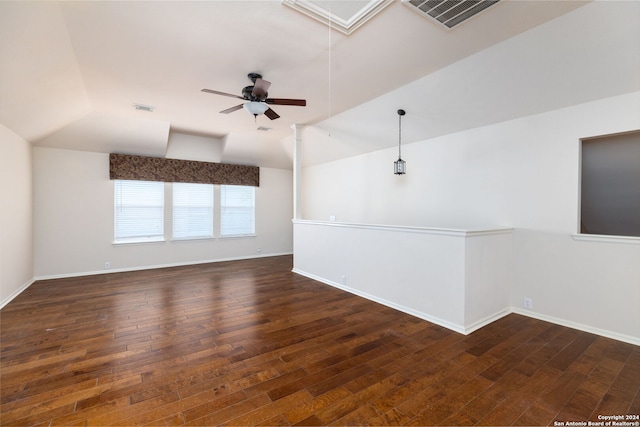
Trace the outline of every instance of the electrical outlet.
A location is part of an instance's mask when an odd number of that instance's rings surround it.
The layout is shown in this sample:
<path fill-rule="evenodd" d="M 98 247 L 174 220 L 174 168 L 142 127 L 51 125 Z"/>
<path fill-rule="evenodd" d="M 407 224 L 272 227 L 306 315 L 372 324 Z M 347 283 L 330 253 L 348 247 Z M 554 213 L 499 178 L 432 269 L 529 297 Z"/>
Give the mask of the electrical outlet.
<path fill-rule="evenodd" d="M 110 262 L 105 262 L 104 265 L 104 269 L 110 269 Z"/>
<path fill-rule="evenodd" d="M 261 252 L 261 248 L 257 248 L 257 253 L 260 254 Z"/>
<path fill-rule="evenodd" d="M 525 297 L 524 299 L 523 297 L 523 307 L 527 309 L 533 309 L 533 303 L 531 298 L 529 298 Z"/>
<path fill-rule="evenodd" d="M 346 275 L 342 275 L 341 277 L 341 281 L 343 285 L 346 285 L 347 284 L 347 280 Z"/>

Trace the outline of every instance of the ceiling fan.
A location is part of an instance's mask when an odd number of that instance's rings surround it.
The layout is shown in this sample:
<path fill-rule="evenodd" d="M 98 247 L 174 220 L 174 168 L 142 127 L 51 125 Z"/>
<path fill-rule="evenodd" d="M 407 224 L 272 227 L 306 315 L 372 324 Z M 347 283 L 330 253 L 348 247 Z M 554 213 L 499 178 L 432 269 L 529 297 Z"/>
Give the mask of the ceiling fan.
<path fill-rule="evenodd" d="M 302 99 L 268 98 L 267 91 L 271 84 L 270 82 L 263 80 L 261 75 L 257 73 L 249 73 L 248 77 L 254 85 L 244 87 L 242 91 L 242 96 L 227 93 L 209 89 L 202 89 L 203 92 L 226 96 L 241 99 L 247 101 L 233 107 L 220 111 L 220 113 L 227 114 L 238 110 L 244 108 L 256 117 L 260 114 L 263 114 L 272 120 L 276 119 L 280 117 L 269 105 L 306 106 L 306 100 Z"/>

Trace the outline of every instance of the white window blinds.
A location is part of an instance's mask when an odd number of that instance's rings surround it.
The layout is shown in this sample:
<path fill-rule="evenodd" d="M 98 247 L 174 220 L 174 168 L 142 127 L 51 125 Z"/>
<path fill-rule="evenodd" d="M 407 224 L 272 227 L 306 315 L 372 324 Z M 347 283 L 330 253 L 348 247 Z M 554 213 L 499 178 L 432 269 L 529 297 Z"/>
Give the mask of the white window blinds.
<path fill-rule="evenodd" d="M 121 243 L 131 242 L 158 241 L 164 239 L 164 182 L 143 181 L 114 180 L 115 209 L 114 240 Z"/>
<path fill-rule="evenodd" d="M 179 183 L 173 183 L 173 239 L 180 239 L 213 238 L 213 212 L 214 208 L 213 193 L 213 184 L 207 184 Z"/>
<path fill-rule="evenodd" d="M 255 234 L 255 187 L 249 186 L 221 185 L 221 203 L 220 233 L 221 237 L 252 235 Z"/>

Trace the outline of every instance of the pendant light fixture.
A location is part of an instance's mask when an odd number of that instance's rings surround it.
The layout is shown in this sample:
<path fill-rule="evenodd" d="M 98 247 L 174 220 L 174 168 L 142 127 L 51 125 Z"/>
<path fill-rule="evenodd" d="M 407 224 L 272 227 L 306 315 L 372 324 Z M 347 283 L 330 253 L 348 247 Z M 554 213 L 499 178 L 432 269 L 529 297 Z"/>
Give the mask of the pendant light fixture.
<path fill-rule="evenodd" d="M 406 173 L 406 163 L 401 157 L 401 121 L 402 117 L 406 114 L 404 110 L 400 109 L 396 111 L 399 117 L 399 135 L 398 152 L 399 150 L 398 160 L 394 162 L 394 174 L 401 175 Z"/>

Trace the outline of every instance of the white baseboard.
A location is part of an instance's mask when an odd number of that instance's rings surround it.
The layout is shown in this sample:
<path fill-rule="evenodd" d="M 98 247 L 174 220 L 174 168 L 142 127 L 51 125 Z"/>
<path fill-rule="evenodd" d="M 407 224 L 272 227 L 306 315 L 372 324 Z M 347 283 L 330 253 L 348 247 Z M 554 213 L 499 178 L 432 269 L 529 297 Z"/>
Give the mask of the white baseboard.
<path fill-rule="evenodd" d="M 263 254 L 257 255 L 208 260 L 187 262 L 165 264 L 114 269 L 61 274 L 40 276 L 34 277 L 11 294 L 6 298 L 0 302 L 0 310 L 35 282 L 39 280 L 44 280 L 77 277 L 124 272 L 137 271 L 164 268 L 220 262 L 232 261 L 259 258 L 273 257 L 276 256 L 293 255 L 291 251 L 285 253 Z"/>
<path fill-rule="evenodd" d="M 23 292 L 32 284 L 37 280 L 35 278 L 31 278 L 31 279 L 9 295 L 9 296 L 2 301 L 0 303 L 0 309 L 1 309 Z"/>
<path fill-rule="evenodd" d="M 495 321 L 512 313 L 511 307 L 507 307 L 495 313 L 473 323 L 471 325 L 465 326 L 464 330 L 464 334 L 467 335 Z"/>
<path fill-rule="evenodd" d="M 234 261 L 261 258 L 280 256 L 288 255 L 292 255 L 292 252 L 288 252 L 284 253 L 280 253 L 253 255 L 249 256 L 233 257 L 217 259 L 184 262 L 132 267 L 93 271 L 89 271 L 74 273 L 66 273 L 60 274 L 39 276 L 35 277 L 34 281 L 76 277 L 96 275 L 124 272 L 137 271 L 176 267 L 212 263 Z"/>
<path fill-rule="evenodd" d="M 351 288 L 294 268 L 293 272 L 331 286 L 359 296 L 422 319 L 462 334 L 467 335 L 509 314 L 514 313 L 605 337 L 635 345 L 640 346 L 640 337 L 623 334 L 551 316 L 513 306 L 507 308 L 467 326 L 455 324 L 433 316 Z M 286 253 L 264 254 L 253 256 L 234 257 L 219 259 L 177 263 L 94 271 L 34 277 L 28 281 L 0 302 L 0 310 L 38 280 L 44 280 L 104 274 L 131 271 L 136 271 L 220 262 L 279 256 L 292 255 L 291 251 Z"/>
<path fill-rule="evenodd" d="M 613 339 L 635 345 L 640 345 L 640 338 L 590 326 L 568 320 L 546 315 L 517 307 L 508 307 L 496 313 L 467 326 L 455 324 L 419 311 L 379 298 L 375 296 L 340 284 L 306 272 L 295 268 L 294 267 L 293 272 L 320 282 L 356 295 L 419 318 L 444 327 L 451 330 L 462 334 L 467 335 L 509 314 L 514 313 L 563 326 Z"/>
<path fill-rule="evenodd" d="M 607 330 L 587 325 L 556 317 L 543 314 L 518 307 L 511 307 L 512 312 L 529 317 L 563 326 L 582 331 L 598 335 L 620 341 L 635 345 L 640 346 L 640 337 L 636 337 Z"/>
<path fill-rule="evenodd" d="M 372 295 L 323 278 L 301 270 L 294 268 L 293 272 L 347 292 L 381 304 L 383 305 L 422 319 L 462 334 L 467 334 L 463 325 L 459 325 L 410 308 Z"/>

